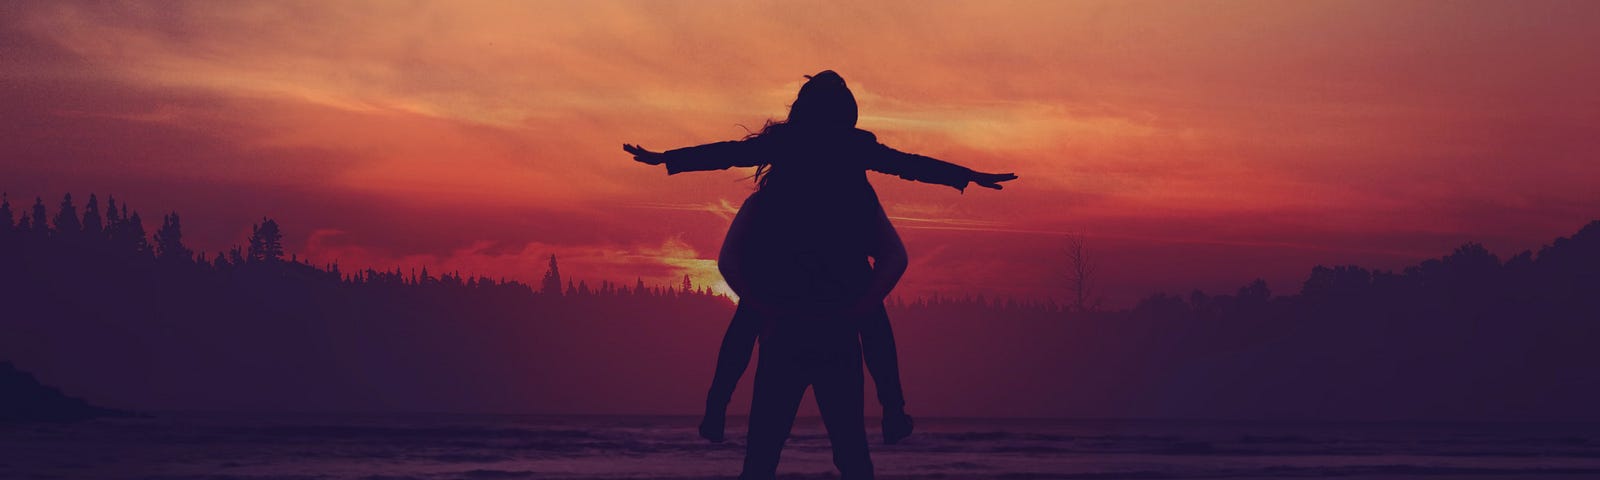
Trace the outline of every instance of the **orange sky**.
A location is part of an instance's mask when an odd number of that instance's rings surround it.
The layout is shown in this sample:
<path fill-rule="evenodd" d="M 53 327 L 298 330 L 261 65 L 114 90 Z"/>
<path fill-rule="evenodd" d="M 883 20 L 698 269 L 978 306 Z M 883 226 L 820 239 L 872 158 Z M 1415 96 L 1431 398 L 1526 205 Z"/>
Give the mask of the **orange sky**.
<path fill-rule="evenodd" d="M 214 252 L 240 241 L 263 214 L 284 223 L 292 252 L 350 267 L 422 266 L 536 281 L 553 252 L 570 278 L 667 283 L 685 273 L 714 282 L 714 255 L 732 210 L 751 189 L 743 171 L 674 176 L 634 163 L 617 148 L 623 141 L 664 148 L 735 138 L 782 114 L 806 74 L 830 68 L 843 74 L 861 102 L 861 124 L 889 145 L 987 170 L 1019 173 L 1006 190 L 966 192 L 872 177 L 914 256 L 902 293 L 971 292 L 1039 298 L 1064 295 L 1062 233 L 1081 231 L 1100 258 L 1104 293 L 1118 305 L 1157 290 L 1230 290 L 1258 276 L 1280 292 L 1292 292 L 1315 263 L 1398 268 L 1476 239 L 1505 256 L 1569 233 L 1600 214 L 1600 28 L 1600 2 L 820 2 L 331 2 L 100 4 L 7 1 L 0 7 L 0 186 L 22 204 L 41 194 L 53 208 L 61 192 L 114 194 L 143 210 L 148 230 L 167 209 L 181 212 L 193 247 Z"/>

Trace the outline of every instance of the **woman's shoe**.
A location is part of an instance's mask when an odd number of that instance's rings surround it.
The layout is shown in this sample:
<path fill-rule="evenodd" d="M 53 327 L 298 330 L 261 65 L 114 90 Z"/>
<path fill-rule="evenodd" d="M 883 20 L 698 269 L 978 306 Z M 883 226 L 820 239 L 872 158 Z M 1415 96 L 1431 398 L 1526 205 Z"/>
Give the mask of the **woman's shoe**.
<path fill-rule="evenodd" d="M 895 444 L 904 439 L 910 436 L 914 429 L 912 417 L 901 410 L 895 411 L 885 411 L 882 420 L 882 430 L 885 444 Z"/>
<path fill-rule="evenodd" d="M 725 438 L 725 411 L 715 411 L 708 409 L 698 428 L 699 432 L 699 436 L 713 443 L 722 443 Z"/>

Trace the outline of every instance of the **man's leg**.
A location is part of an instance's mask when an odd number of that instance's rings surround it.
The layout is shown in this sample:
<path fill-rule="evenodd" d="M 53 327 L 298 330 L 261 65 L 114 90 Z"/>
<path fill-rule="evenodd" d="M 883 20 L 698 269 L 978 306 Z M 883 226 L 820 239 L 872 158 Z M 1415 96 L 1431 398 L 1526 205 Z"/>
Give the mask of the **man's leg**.
<path fill-rule="evenodd" d="M 813 387 L 813 391 L 832 446 L 834 462 L 840 472 L 842 480 L 869 480 L 874 478 L 874 471 L 869 452 L 863 409 L 864 391 L 860 351 L 854 338 L 850 338 L 850 347 L 839 351 L 816 369 Z"/>
<path fill-rule="evenodd" d="M 795 359 L 782 356 L 782 348 L 770 348 L 764 342 L 758 362 L 749 421 L 745 460 L 740 480 L 767 480 L 775 477 L 781 451 L 790 433 L 807 384 Z"/>

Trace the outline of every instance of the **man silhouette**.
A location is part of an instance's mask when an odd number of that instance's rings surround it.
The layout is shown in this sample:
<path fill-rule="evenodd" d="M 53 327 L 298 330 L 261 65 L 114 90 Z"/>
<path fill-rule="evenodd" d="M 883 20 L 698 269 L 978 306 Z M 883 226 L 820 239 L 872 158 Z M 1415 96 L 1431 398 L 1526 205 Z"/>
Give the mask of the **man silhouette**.
<path fill-rule="evenodd" d="M 885 414 L 885 438 L 890 444 L 910 433 L 910 417 L 904 413 L 892 338 L 883 301 L 905 269 L 905 252 L 864 173 L 868 169 L 961 189 L 972 183 L 995 189 L 1016 175 L 982 173 L 932 158 L 900 152 L 877 142 L 873 133 L 855 128 L 858 110 L 852 94 L 839 75 L 825 70 L 804 83 L 784 122 L 771 122 L 759 132 L 741 141 L 715 143 L 657 153 L 630 144 L 623 147 L 640 162 L 666 165 L 669 174 L 755 165 L 759 190 L 747 200 L 730 231 L 718 264 L 742 301 L 723 343 L 700 434 L 708 439 L 721 440 L 721 415 L 738 375 L 742 375 L 757 335 L 761 343 L 743 479 L 772 478 L 805 390 L 812 387 L 834 448 L 834 460 L 844 478 L 873 478 L 862 411 L 862 342 L 868 340 L 866 362 L 878 383 Z M 750 209 L 762 212 L 743 222 Z M 732 241 L 743 230 L 743 241 Z"/>

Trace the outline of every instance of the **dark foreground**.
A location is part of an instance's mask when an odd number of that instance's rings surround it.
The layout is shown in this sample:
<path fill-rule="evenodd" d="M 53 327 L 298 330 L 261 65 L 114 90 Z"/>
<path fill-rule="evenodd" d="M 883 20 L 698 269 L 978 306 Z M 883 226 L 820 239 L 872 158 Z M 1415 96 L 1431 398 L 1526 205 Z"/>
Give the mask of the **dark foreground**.
<path fill-rule="evenodd" d="M 692 417 L 601 417 L 406 415 L 261 415 L 170 413 L 148 418 L 108 418 L 79 423 L 0 426 L 0 478 L 343 479 L 592 479 L 729 478 L 738 472 L 742 434 L 723 445 L 710 445 L 694 437 Z M 921 420 L 919 433 L 902 446 L 873 445 L 879 472 L 884 478 L 1136 478 L 1140 479 L 1225 478 L 1459 479 L 1600 478 L 1600 424 L 1289 424 L 1175 421 L 1044 420 Z M 815 419 L 803 419 L 780 468 L 786 478 L 831 478 L 826 440 Z M 742 429 L 742 419 L 730 419 L 735 431 Z"/>

